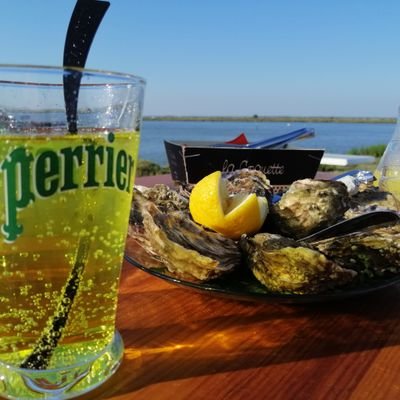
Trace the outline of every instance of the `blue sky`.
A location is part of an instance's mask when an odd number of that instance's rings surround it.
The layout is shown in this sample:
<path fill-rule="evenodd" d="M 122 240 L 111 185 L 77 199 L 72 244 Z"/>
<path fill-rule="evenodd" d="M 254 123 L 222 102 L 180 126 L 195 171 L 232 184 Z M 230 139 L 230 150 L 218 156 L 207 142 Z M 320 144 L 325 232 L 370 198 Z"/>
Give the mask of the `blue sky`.
<path fill-rule="evenodd" d="M 345 116 L 396 116 L 400 100 L 400 75 L 399 26 L 400 4 L 398 0 L 373 1 L 367 0 L 257 0 L 204 0 L 200 1 L 154 0 L 111 0 L 111 5 L 95 38 L 86 66 L 92 68 L 134 73 L 147 79 L 145 115 L 254 115 Z M 58 65 L 62 63 L 62 54 L 66 30 L 76 0 L 2 0 L 2 11 L 0 17 L 0 30 L 2 41 L 1 63 L 18 63 Z"/>

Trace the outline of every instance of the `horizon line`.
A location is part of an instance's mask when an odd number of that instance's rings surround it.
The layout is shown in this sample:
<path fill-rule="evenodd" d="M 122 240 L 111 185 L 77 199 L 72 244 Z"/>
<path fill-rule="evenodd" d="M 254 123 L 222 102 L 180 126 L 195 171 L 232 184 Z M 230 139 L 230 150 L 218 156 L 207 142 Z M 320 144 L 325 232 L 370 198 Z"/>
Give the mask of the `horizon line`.
<path fill-rule="evenodd" d="M 393 117 L 380 117 L 340 116 L 294 116 L 284 115 L 268 116 L 255 114 L 251 116 L 218 116 L 174 115 L 144 115 L 142 120 L 163 120 L 186 121 L 245 121 L 258 122 L 256 121 L 265 122 L 337 122 L 370 123 L 396 123 L 397 118 Z"/>

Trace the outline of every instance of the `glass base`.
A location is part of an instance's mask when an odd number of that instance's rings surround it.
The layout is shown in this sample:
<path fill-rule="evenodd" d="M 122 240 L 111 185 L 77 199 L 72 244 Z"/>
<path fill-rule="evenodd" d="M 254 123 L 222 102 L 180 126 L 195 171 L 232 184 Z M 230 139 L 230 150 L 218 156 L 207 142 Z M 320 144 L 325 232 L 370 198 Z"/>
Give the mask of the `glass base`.
<path fill-rule="evenodd" d="M 56 369 L 34 370 L 19 368 L 9 365 L 0 362 L 0 396 L 9 399 L 27 400 L 32 399 L 68 399 L 73 398 L 88 392 L 99 386 L 111 376 L 118 368 L 122 360 L 124 348 L 123 342 L 120 334 L 116 331 L 112 340 L 104 350 L 94 358 L 85 362 Z"/>

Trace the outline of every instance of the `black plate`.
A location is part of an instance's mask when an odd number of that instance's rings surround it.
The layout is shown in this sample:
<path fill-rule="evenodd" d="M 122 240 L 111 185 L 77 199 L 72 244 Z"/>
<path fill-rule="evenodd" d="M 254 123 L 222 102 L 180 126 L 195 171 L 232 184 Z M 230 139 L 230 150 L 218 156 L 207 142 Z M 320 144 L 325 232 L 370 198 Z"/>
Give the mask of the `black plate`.
<path fill-rule="evenodd" d="M 322 294 L 297 295 L 293 294 L 275 294 L 270 292 L 254 277 L 249 269 L 243 265 L 239 270 L 224 277 L 210 281 L 211 282 L 197 283 L 188 281 L 177 278 L 170 274 L 165 266 L 153 258 L 133 239 L 128 237 L 126 246 L 125 259 L 132 265 L 154 276 L 174 284 L 200 292 L 229 298 L 239 300 L 273 303 L 290 303 L 295 304 L 323 302 L 335 300 L 340 300 L 363 295 L 386 288 L 400 282 L 400 275 L 389 279 L 375 279 L 367 284 Z"/>

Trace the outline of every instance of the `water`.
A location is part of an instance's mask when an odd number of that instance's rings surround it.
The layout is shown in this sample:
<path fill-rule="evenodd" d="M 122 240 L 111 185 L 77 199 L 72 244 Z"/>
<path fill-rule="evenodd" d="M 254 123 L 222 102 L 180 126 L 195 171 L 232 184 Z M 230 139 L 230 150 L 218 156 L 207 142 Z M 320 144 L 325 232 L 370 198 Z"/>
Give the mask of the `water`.
<path fill-rule="evenodd" d="M 316 133 L 314 138 L 293 142 L 292 146 L 307 148 L 321 148 L 330 153 L 346 154 L 350 149 L 388 143 L 394 131 L 394 124 L 343 123 L 306 123 L 264 122 L 220 122 L 164 121 L 143 121 L 142 136 L 139 158 L 152 161 L 163 166 L 168 164 L 163 141 L 168 140 L 182 142 L 192 140 L 227 141 L 244 132 L 250 141 L 255 141 L 282 134 L 306 127 L 314 128 Z"/>
<path fill-rule="evenodd" d="M 3 135 L 0 144 L 0 156 L 4 178 L 0 182 L 0 192 L 4 194 L 4 200 L 0 202 L 0 213 L 4 218 L 1 231 L 3 238 L 0 242 L 0 277 L 2 284 L 0 296 L 0 396 L 18 399 L 71 398 L 92 389 L 108 378 L 119 364 L 122 356 L 122 342 L 114 333 L 119 278 L 128 224 L 133 176 L 133 161 L 136 157 L 139 138 L 137 133 L 98 134 L 81 132 L 77 135 L 33 135 L 29 137 L 19 134 Z"/>

